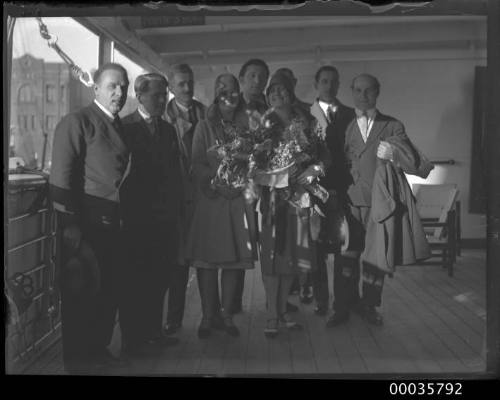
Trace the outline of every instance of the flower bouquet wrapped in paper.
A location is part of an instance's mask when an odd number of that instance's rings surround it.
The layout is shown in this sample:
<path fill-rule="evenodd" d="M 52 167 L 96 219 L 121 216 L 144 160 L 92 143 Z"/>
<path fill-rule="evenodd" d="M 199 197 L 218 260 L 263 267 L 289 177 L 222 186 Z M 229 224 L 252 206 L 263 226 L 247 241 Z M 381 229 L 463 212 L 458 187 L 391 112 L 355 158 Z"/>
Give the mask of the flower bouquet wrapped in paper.
<path fill-rule="evenodd" d="M 215 177 L 211 180 L 211 185 L 227 197 L 231 198 L 240 194 L 245 188 L 248 183 L 248 163 L 251 151 L 253 147 L 253 141 L 248 136 L 244 130 L 230 123 L 224 123 L 224 138 L 208 149 L 207 154 L 210 163 L 215 171 Z"/>
<path fill-rule="evenodd" d="M 249 176 L 259 185 L 280 189 L 280 196 L 299 208 L 309 208 L 313 204 L 311 196 L 316 197 L 325 203 L 328 198 L 328 192 L 320 186 L 316 179 L 300 184 L 297 179 L 308 166 L 321 163 L 319 159 L 319 149 L 324 139 L 317 130 L 311 128 L 303 119 L 295 118 L 285 127 L 271 109 L 259 120 L 255 118 L 254 122 L 256 142 L 252 153 L 249 159 Z"/>

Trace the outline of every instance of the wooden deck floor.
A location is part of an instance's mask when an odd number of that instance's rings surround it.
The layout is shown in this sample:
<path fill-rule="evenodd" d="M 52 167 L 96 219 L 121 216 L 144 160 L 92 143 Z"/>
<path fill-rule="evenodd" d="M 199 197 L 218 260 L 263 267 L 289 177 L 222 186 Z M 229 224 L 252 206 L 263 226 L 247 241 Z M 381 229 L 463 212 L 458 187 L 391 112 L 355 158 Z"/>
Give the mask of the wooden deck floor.
<path fill-rule="evenodd" d="M 313 313 L 314 305 L 302 305 L 292 296 L 292 302 L 301 306 L 295 318 L 306 327 L 302 332 L 284 332 L 272 340 L 266 339 L 263 332 L 266 321 L 265 300 L 259 267 L 246 274 L 244 301 L 244 312 L 234 317 L 241 331 L 240 338 L 232 338 L 222 332 L 215 332 L 209 339 L 201 340 L 197 338 L 197 329 L 201 316 L 198 288 L 192 270 L 187 295 L 187 305 L 183 328 L 178 334 L 180 344 L 147 358 L 136 360 L 129 367 L 107 373 L 125 375 L 225 375 L 281 374 L 414 373 L 460 373 L 483 372 L 485 368 L 486 297 L 485 292 L 485 251 L 465 250 L 458 259 L 453 279 L 449 277 L 444 269 L 434 266 L 415 266 L 398 268 L 394 278 L 386 280 L 382 309 L 385 323 L 383 327 L 373 327 L 356 315 L 352 315 L 348 324 L 332 329 L 325 329 L 325 317 L 318 317 Z M 56 345 L 25 372 L 28 374 L 63 374 L 60 345 Z M 118 352 L 120 345 L 119 332 L 117 328 L 111 348 L 113 352 Z"/>

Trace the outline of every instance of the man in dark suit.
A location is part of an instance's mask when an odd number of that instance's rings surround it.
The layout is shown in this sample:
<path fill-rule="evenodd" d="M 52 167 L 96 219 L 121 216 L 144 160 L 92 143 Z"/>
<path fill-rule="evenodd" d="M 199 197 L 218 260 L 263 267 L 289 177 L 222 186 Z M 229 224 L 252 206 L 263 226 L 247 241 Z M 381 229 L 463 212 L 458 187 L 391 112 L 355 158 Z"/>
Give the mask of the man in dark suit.
<path fill-rule="evenodd" d="M 177 338 L 163 337 L 162 332 L 163 305 L 172 270 L 177 267 L 177 255 L 179 243 L 179 231 L 182 196 L 182 188 L 179 153 L 177 137 L 174 127 L 160 117 L 164 114 L 167 101 L 167 79 L 156 72 L 137 76 L 134 86 L 139 105 L 137 110 L 123 119 L 124 135 L 131 152 L 131 165 L 130 172 L 122 187 L 122 205 L 125 235 L 127 242 L 128 261 L 126 272 L 126 285 L 123 291 L 123 300 L 124 304 L 120 319 L 123 341 L 129 354 L 134 355 L 153 345 L 154 347 L 177 344 Z"/>
<path fill-rule="evenodd" d="M 189 272 L 189 261 L 185 259 L 184 248 L 194 208 L 194 186 L 191 174 L 191 161 L 192 143 L 195 127 L 199 120 L 204 119 L 206 107 L 201 103 L 193 98 L 194 94 L 194 75 L 192 69 L 186 64 L 177 64 L 170 67 L 168 74 L 169 87 L 175 97 L 168 104 L 166 110 L 166 119 L 175 129 L 179 146 L 184 201 L 182 214 L 183 218 L 181 224 L 181 241 L 179 248 L 178 263 L 172 269 L 168 294 L 168 303 L 167 322 L 164 330 L 166 334 L 173 334 L 182 326 L 185 304 L 185 297 Z"/>
<path fill-rule="evenodd" d="M 126 70 L 119 64 L 109 63 L 100 67 L 94 74 L 95 101 L 87 107 L 66 116 L 57 125 L 54 136 L 52 165 L 49 183 L 54 207 L 58 213 L 58 243 L 62 301 L 62 334 L 64 367 L 71 373 L 91 373 L 96 366 L 113 364 L 117 361 L 107 349 L 112 336 L 118 304 L 118 291 L 121 281 L 121 270 L 123 262 L 123 247 L 121 223 L 119 190 L 129 166 L 129 150 L 124 142 L 122 127 L 118 114 L 123 107 L 127 98 L 128 78 Z M 97 259 L 99 283 L 93 282 L 94 292 L 83 297 L 72 292 L 67 284 L 72 276 L 65 262 L 78 251 L 82 242 L 89 246 Z M 89 271 L 84 269 L 81 273 L 86 283 L 89 279 Z"/>
<path fill-rule="evenodd" d="M 321 184 L 335 196 L 337 203 L 341 202 L 342 195 L 345 191 L 345 187 L 342 187 L 342 172 L 344 156 L 343 152 L 346 128 L 355 117 L 354 110 L 342 104 L 337 98 L 339 83 L 339 74 L 337 69 L 329 64 L 318 69 L 315 75 L 314 87 L 318 96 L 311 107 L 310 112 L 316 119 L 324 133 L 326 142 L 332 157 L 332 163 L 325 172 L 325 176 L 321 178 Z M 315 314 L 320 315 L 326 315 L 328 308 L 329 293 L 328 284 L 328 276 L 326 262 L 328 252 L 338 253 L 339 249 L 327 249 L 324 244 L 319 244 L 317 254 L 317 269 L 313 271 L 312 276 L 314 297 L 316 302 Z"/>
<path fill-rule="evenodd" d="M 351 87 L 356 117 L 347 127 L 344 146 L 347 173 L 342 181 L 347 190 L 347 217 L 349 224 L 349 249 L 341 255 L 336 255 L 334 270 L 335 288 L 334 313 L 327 322 L 327 327 L 334 327 L 348 320 L 350 310 L 354 309 L 362 314 L 369 323 L 376 325 L 383 325 L 383 319 L 376 309 L 380 304 L 385 273 L 373 265 L 366 263 L 360 264 L 360 255 L 364 248 L 365 232 L 372 205 L 372 189 L 376 167 L 382 160 L 393 162 L 394 146 L 385 140 L 394 136 L 409 141 L 402 123 L 394 118 L 383 114 L 377 110 L 376 104 L 380 91 L 379 81 L 373 75 L 362 74 L 354 78 Z M 359 296 L 359 282 L 360 278 L 362 282 L 362 297 Z"/>

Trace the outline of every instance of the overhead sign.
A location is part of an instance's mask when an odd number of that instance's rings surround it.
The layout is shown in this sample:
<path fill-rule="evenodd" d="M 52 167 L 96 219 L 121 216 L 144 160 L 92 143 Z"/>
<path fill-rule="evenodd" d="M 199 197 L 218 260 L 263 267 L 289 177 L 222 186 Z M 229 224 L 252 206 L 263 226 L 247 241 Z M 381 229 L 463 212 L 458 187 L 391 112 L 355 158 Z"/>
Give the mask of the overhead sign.
<path fill-rule="evenodd" d="M 205 16 L 201 15 L 187 15 L 185 16 L 167 16 L 141 17 L 141 24 L 142 28 L 165 27 L 185 26 L 196 25 L 205 25 Z"/>

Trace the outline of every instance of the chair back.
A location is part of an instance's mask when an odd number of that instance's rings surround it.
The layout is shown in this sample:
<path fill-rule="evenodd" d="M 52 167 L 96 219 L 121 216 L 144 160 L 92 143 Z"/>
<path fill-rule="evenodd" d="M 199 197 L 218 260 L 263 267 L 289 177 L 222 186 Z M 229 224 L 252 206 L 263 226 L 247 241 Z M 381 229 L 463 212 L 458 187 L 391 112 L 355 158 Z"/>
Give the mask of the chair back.
<path fill-rule="evenodd" d="M 438 222 L 446 222 L 447 220 L 448 212 L 453 209 L 458 195 L 457 184 L 413 184 L 412 189 L 415 196 L 418 213 L 423 220 L 432 220 Z M 438 227 L 432 228 L 426 227 L 425 230 L 429 236 L 434 236 L 435 239 L 440 239 L 443 235 L 443 227 Z"/>

